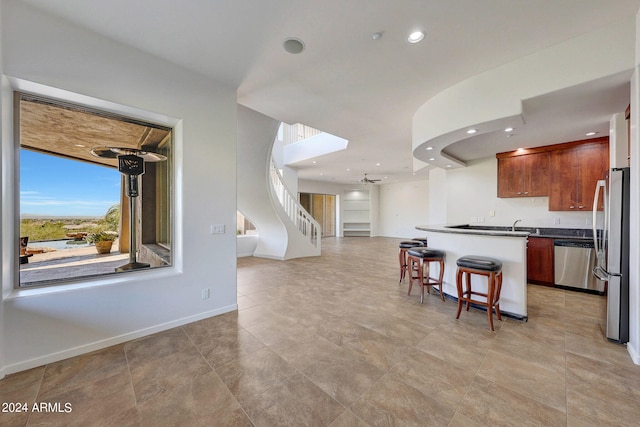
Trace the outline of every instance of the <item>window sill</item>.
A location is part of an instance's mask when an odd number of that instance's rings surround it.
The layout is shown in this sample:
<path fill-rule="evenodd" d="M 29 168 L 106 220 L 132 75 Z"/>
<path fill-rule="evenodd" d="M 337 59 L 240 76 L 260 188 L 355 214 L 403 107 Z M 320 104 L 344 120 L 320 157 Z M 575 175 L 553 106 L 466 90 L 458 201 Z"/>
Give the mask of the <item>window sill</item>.
<path fill-rule="evenodd" d="M 30 297 L 67 292 L 71 292 L 79 290 L 133 282 L 139 282 L 142 280 L 153 280 L 163 278 L 168 278 L 177 276 L 182 273 L 175 266 L 148 270 L 127 272 L 123 274 L 111 274 L 66 284 L 58 284 L 39 286 L 35 286 L 30 288 L 26 287 L 14 289 L 5 297 L 5 300 L 9 300 Z"/>

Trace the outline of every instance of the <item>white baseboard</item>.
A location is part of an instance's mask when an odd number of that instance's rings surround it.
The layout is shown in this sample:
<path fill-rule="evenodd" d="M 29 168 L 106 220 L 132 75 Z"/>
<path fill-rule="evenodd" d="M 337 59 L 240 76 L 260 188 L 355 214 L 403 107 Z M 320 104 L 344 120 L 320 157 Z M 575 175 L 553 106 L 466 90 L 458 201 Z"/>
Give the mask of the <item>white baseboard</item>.
<path fill-rule="evenodd" d="M 237 310 L 237 304 L 228 306 L 179 319 L 121 335 L 105 339 L 69 349 L 24 361 L 3 367 L 0 371 L 0 379 L 7 375 L 77 356 L 143 337 L 194 322 L 200 320 Z"/>
<path fill-rule="evenodd" d="M 280 256 L 275 256 L 268 254 L 266 254 L 254 253 L 253 256 L 258 258 L 262 258 L 276 260 L 283 261 L 284 259 L 284 257 Z"/>
<path fill-rule="evenodd" d="M 636 365 L 640 365 L 640 354 L 637 352 L 636 351 L 634 347 L 628 344 L 627 345 L 627 350 L 630 355 L 632 360 Z"/>

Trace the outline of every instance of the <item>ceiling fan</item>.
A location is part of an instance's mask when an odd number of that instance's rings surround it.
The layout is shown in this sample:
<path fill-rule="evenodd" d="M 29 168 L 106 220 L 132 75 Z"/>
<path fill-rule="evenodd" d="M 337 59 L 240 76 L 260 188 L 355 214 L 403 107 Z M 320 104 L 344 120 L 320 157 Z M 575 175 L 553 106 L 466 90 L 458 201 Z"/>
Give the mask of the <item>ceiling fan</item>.
<path fill-rule="evenodd" d="M 367 173 L 365 173 L 364 176 L 364 178 L 360 180 L 360 182 L 366 184 L 371 183 L 375 183 L 381 181 L 381 179 L 370 179 L 367 177 Z"/>

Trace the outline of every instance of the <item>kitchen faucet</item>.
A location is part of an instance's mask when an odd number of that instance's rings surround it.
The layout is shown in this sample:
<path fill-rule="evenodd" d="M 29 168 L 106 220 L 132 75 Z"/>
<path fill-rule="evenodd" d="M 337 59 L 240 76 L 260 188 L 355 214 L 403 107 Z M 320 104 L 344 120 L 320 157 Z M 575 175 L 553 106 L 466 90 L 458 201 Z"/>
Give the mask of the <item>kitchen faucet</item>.
<path fill-rule="evenodd" d="M 516 219 L 518 220 L 515 220 L 512 226 L 512 230 L 510 231 L 515 231 L 515 228 L 517 223 L 523 221 L 520 219 Z"/>

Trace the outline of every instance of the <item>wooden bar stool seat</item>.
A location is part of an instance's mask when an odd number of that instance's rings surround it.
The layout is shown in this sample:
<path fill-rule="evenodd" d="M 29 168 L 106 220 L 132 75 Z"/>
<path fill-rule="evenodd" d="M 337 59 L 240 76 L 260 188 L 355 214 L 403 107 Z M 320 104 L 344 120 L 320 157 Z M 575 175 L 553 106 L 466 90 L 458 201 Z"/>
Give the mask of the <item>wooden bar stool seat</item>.
<path fill-rule="evenodd" d="M 407 262 L 407 250 L 412 248 L 424 246 L 421 242 L 413 240 L 411 241 L 404 241 L 400 242 L 399 247 L 399 256 L 400 272 L 400 276 L 399 285 L 403 281 L 406 274 L 408 265 Z"/>
<path fill-rule="evenodd" d="M 428 245 L 428 241 L 426 237 L 419 237 L 415 238 L 412 238 L 412 241 L 418 241 L 422 243 L 422 246 L 427 247 Z"/>
<path fill-rule="evenodd" d="M 456 319 L 459 318 L 462 308 L 463 303 L 466 303 L 467 312 L 472 304 L 486 307 L 490 329 L 494 332 L 493 317 L 493 310 L 495 309 L 498 320 L 502 320 L 500 310 L 500 295 L 502 284 L 502 261 L 495 259 L 486 257 L 470 255 L 461 257 L 456 261 L 457 267 L 456 281 L 458 301 L 458 307 Z M 484 276 L 488 277 L 487 293 L 484 293 L 472 290 L 471 279 L 472 274 Z M 474 298 L 479 296 L 481 299 Z"/>
<path fill-rule="evenodd" d="M 429 286 L 439 286 L 440 297 L 444 303 L 444 295 L 442 289 L 442 285 L 444 273 L 444 262 L 445 254 L 442 250 L 424 247 L 417 247 L 408 249 L 407 254 L 408 268 L 410 272 L 410 279 L 408 295 L 410 295 L 414 279 L 419 282 L 421 289 L 421 293 L 420 302 L 423 303 L 424 297 L 424 288 L 427 287 L 427 292 L 430 293 Z M 437 279 L 430 276 L 430 263 L 437 262 L 439 265 L 439 275 Z"/>

